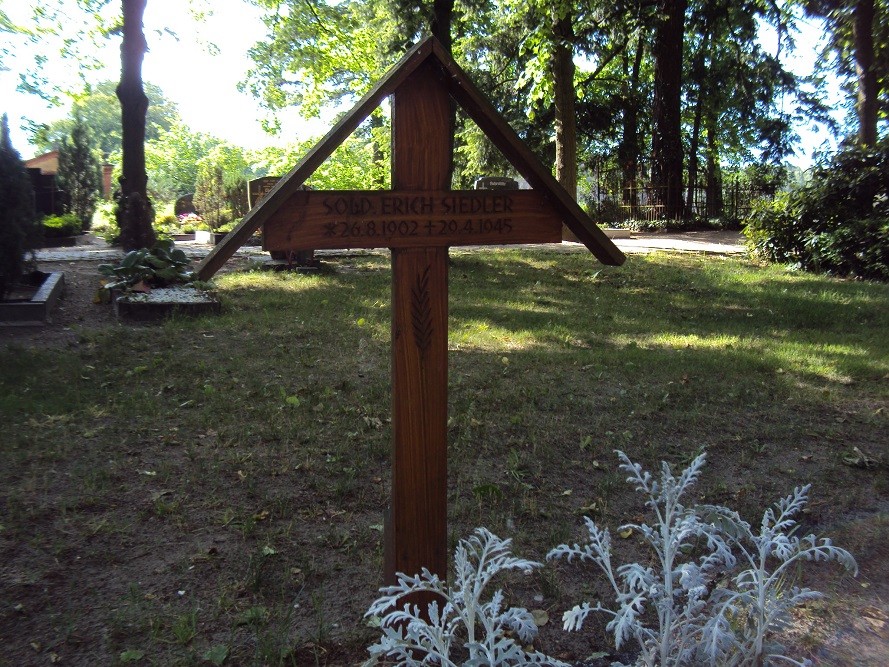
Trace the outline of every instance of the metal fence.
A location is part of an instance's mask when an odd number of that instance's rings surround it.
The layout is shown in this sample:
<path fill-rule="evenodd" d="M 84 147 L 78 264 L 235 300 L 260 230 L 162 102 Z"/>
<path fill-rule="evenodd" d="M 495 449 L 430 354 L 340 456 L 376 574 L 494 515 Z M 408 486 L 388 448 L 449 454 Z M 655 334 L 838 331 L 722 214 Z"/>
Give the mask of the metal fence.
<path fill-rule="evenodd" d="M 764 190 L 744 186 L 737 182 L 723 184 L 720 188 L 701 187 L 683 189 L 683 202 L 682 206 L 684 218 L 717 219 L 736 221 L 744 219 L 750 212 L 755 201 L 769 195 Z M 619 223 L 633 220 L 650 222 L 667 218 L 664 190 L 645 185 L 637 188 L 630 188 L 615 192 L 600 191 L 587 198 L 586 205 L 591 215 L 598 217 L 601 222 Z"/>
<path fill-rule="evenodd" d="M 618 223 L 630 221 L 650 222 L 667 219 L 665 202 L 666 188 L 656 188 L 649 183 L 649 174 L 641 167 L 634 187 L 624 187 L 623 177 L 617 170 L 594 167 L 579 186 L 583 203 L 592 216 L 597 217 L 599 222 Z M 683 218 L 736 221 L 743 220 L 750 212 L 755 201 L 764 197 L 771 197 L 771 192 L 755 187 L 732 174 L 716 186 L 701 185 L 693 187 L 685 186 L 682 190 L 682 202 Z"/>

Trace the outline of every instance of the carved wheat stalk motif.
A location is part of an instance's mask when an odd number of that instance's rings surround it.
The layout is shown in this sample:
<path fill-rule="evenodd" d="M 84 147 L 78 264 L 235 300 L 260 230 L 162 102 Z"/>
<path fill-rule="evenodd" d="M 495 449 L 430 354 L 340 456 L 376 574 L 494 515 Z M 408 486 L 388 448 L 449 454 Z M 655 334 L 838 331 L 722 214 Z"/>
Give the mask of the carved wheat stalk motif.
<path fill-rule="evenodd" d="M 411 315 L 415 342 L 419 350 L 424 353 L 430 346 L 433 333 L 431 299 L 429 289 L 429 278 L 430 268 L 428 265 L 423 272 L 417 276 L 417 282 L 412 288 Z"/>

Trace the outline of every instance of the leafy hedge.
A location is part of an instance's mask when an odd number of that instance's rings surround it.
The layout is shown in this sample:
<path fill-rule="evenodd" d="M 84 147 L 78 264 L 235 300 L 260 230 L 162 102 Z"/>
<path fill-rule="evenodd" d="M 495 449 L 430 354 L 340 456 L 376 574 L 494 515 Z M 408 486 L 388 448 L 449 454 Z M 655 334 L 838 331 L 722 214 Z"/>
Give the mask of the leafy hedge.
<path fill-rule="evenodd" d="M 744 230 L 749 245 L 754 253 L 770 261 L 796 265 L 806 270 L 889 282 L 889 139 L 884 139 L 871 149 L 853 148 L 841 151 L 825 166 L 818 167 L 807 184 L 792 191 L 778 194 L 773 200 L 759 202 L 750 215 Z"/>
<path fill-rule="evenodd" d="M 82 224 L 79 218 L 73 213 L 66 213 L 68 214 L 47 216 L 43 218 L 41 222 L 43 229 L 44 238 L 59 238 L 77 235 L 82 232 Z"/>

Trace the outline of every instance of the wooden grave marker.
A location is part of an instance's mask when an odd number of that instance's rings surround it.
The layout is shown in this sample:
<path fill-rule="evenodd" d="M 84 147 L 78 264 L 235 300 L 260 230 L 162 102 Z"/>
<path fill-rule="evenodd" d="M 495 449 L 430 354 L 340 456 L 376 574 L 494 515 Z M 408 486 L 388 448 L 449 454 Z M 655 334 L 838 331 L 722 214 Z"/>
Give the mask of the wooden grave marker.
<path fill-rule="evenodd" d="M 386 526 L 384 580 L 394 584 L 396 571 L 417 575 L 423 567 L 445 579 L 447 572 L 447 356 L 448 246 L 560 242 L 563 222 L 602 263 L 619 266 L 625 258 L 522 142 L 435 38 L 428 38 L 417 45 L 275 185 L 198 267 L 199 278 L 207 281 L 261 224 L 265 250 L 288 250 L 390 247 L 392 276 L 392 485 L 390 515 Z M 392 96 L 392 191 L 301 191 L 304 182 L 387 96 Z M 534 189 L 526 191 L 450 191 L 450 98 L 455 99 Z"/>

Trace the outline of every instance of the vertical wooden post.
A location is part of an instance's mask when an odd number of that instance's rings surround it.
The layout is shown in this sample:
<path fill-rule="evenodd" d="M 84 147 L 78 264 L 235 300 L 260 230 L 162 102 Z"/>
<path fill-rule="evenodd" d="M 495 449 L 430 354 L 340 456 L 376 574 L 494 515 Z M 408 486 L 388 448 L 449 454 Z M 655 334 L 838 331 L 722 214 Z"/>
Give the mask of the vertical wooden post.
<path fill-rule="evenodd" d="M 447 568 L 447 311 L 447 252 L 445 248 L 393 250 L 392 327 L 392 418 L 393 438 L 391 524 L 389 532 L 391 555 L 385 575 L 388 582 L 393 583 L 395 572 L 418 574 L 423 566 L 444 578 Z"/>
<path fill-rule="evenodd" d="M 392 249 L 392 498 L 386 537 L 385 582 L 394 584 L 396 572 L 418 574 L 424 567 L 444 578 L 447 573 L 447 316 L 448 282 L 447 248 L 419 248 Z M 392 190 L 441 191 L 450 189 L 449 95 L 437 67 L 422 66 L 395 91 L 392 110 Z"/>

